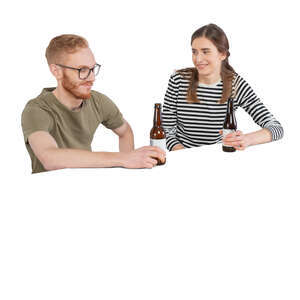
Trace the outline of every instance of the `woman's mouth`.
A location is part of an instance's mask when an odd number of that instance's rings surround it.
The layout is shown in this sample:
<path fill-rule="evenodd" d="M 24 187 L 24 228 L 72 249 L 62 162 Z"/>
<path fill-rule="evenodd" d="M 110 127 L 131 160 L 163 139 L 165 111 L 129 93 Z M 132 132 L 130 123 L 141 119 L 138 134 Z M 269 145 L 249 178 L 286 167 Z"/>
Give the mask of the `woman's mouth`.
<path fill-rule="evenodd" d="M 198 70 L 199 68 L 200 70 L 205 68 L 208 64 L 198 64 L 197 66 Z"/>

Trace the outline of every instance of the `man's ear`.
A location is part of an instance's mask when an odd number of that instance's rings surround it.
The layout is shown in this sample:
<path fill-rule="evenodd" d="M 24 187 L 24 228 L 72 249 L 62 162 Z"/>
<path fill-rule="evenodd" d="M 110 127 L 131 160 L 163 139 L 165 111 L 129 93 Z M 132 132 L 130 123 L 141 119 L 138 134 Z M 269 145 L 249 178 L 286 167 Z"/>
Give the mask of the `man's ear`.
<path fill-rule="evenodd" d="M 56 79 L 59 80 L 63 77 L 62 71 L 60 67 L 55 64 L 50 64 L 49 67 L 51 72 Z"/>

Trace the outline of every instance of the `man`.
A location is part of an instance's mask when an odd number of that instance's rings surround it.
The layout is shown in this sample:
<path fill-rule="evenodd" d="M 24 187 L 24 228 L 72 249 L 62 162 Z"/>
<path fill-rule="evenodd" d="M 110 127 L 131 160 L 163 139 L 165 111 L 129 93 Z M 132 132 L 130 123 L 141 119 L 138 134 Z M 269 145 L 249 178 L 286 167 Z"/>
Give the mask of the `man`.
<path fill-rule="evenodd" d="M 67 168 L 110 167 L 118 166 L 128 168 L 151 168 L 157 164 L 156 159 L 165 160 L 165 152 L 157 147 L 147 146 L 134 150 L 134 138 L 132 130 L 127 121 L 123 119 L 122 115 L 116 105 L 106 96 L 98 92 L 91 90 L 95 77 L 99 73 L 100 66 L 96 62 L 93 54 L 89 47 L 88 42 L 82 37 L 75 35 L 60 35 L 51 40 L 46 52 L 46 56 L 50 70 L 57 80 L 57 88 L 45 88 L 38 97 L 28 102 L 22 114 L 22 127 L 26 146 L 32 161 L 32 173 L 36 173 L 51 170 Z M 92 152 L 91 147 L 93 136 L 99 124 L 102 124 L 119 136 L 119 152 Z"/>

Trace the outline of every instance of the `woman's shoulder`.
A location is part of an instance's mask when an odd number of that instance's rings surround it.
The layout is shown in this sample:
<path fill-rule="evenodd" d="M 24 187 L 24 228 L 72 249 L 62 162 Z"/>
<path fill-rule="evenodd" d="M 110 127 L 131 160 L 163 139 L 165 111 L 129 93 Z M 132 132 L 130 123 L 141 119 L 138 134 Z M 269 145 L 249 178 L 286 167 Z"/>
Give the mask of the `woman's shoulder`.
<path fill-rule="evenodd" d="M 250 84 L 244 78 L 241 74 L 235 73 L 235 78 L 233 83 L 233 87 L 235 91 L 236 92 L 234 92 L 237 98 L 240 101 L 246 97 L 246 98 L 250 96 L 255 96 L 255 94 Z"/>
<path fill-rule="evenodd" d="M 236 87 L 240 87 L 242 86 L 249 85 L 242 75 L 239 73 L 235 72 L 234 76 L 234 80 L 233 85 Z"/>
<path fill-rule="evenodd" d="M 170 77 L 170 80 L 174 81 L 176 83 L 184 82 L 189 81 L 192 77 L 194 71 L 193 69 L 195 68 L 182 68 L 184 69 L 180 69 L 174 70 Z"/>

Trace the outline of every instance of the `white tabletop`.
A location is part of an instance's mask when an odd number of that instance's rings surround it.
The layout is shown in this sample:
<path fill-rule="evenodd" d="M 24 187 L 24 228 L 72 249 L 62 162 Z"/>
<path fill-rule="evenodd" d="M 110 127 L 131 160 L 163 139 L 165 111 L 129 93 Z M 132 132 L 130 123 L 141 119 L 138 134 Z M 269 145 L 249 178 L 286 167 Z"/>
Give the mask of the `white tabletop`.
<path fill-rule="evenodd" d="M 31 295 L 31 299 L 299 299 L 300 293 L 295 288 L 299 282 L 299 210 L 297 188 L 298 178 L 290 176 L 291 166 L 285 163 L 286 147 L 284 143 L 277 142 L 249 148 L 242 152 L 224 153 L 220 144 L 167 153 L 167 165 L 147 170 L 129 170 L 121 168 L 95 169 L 67 169 L 24 177 L 22 186 L 27 190 L 19 190 L 16 183 L 10 193 L 20 197 L 13 197 L 4 202 L 5 215 L 1 216 L 1 241 L 7 246 L 2 249 L 2 284 L 16 296 L 24 294 Z"/>

